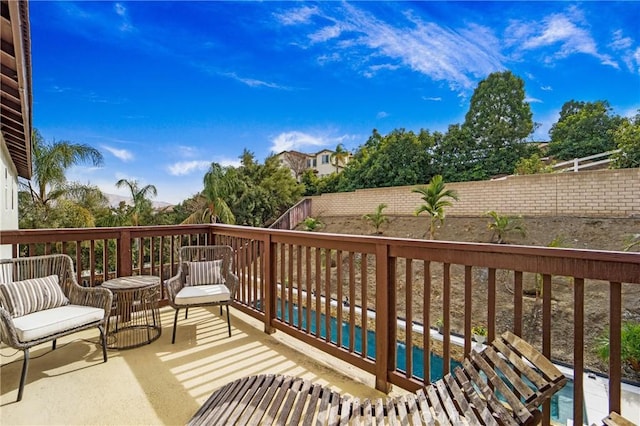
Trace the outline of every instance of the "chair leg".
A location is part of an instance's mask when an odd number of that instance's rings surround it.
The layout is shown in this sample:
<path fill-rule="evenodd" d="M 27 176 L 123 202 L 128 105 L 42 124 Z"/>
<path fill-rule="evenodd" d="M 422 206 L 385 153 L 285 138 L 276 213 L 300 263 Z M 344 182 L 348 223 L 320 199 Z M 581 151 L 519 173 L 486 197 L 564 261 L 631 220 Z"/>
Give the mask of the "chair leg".
<path fill-rule="evenodd" d="M 16 402 L 22 401 L 21 400 L 23 395 L 23 391 L 26 379 L 27 371 L 28 371 L 29 357 L 29 350 L 28 348 L 24 350 L 24 355 L 23 366 L 20 381 L 17 399 Z"/>
<path fill-rule="evenodd" d="M 175 342 L 176 333 L 177 325 L 177 321 L 178 317 L 179 309 L 176 309 L 175 315 L 174 318 L 174 324 L 172 336 L 172 344 L 176 343 Z"/>
<path fill-rule="evenodd" d="M 220 314 L 222 317 L 223 313 L 223 306 L 222 304 L 218 305 L 220 306 Z"/>
<path fill-rule="evenodd" d="M 228 327 L 228 332 L 230 338 L 231 336 L 231 328 L 230 319 L 229 310 L 229 306 L 227 303 L 226 306 L 227 317 Z M 222 305 L 220 306 L 221 310 L 222 310 Z"/>
<path fill-rule="evenodd" d="M 52 342 L 52 350 L 55 350 L 56 348 L 57 339 L 54 339 Z"/>
<path fill-rule="evenodd" d="M 99 328 L 102 345 L 103 356 L 103 360 L 106 364 L 107 360 L 107 353 L 106 348 L 107 344 L 106 337 L 106 333 L 104 328 L 101 324 L 97 327 Z"/>
<path fill-rule="evenodd" d="M 188 313 L 188 308 L 185 308 L 185 320 L 187 319 Z"/>

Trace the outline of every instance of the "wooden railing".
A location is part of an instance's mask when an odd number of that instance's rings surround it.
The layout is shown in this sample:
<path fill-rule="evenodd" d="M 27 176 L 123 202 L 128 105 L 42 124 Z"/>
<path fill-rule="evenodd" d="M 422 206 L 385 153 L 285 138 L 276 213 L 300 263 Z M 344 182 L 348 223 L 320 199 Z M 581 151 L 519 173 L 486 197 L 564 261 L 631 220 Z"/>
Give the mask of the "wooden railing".
<path fill-rule="evenodd" d="M 300 201 L 290 208 L 273 223 L 268 227 L 271 229 L 277 229 L 292 230 L 307 217 L 311 215 L 312 205 L 312 200 L 309 198 L 305 198 Z"/>
<path fill-rule="evenodd" d="M 568 365 L 574 370 L 573 421 L 577 424 L 583 424 L 583 373 L 599 366 L 586 364 L 587 352 L 595 345 L 592 329 L 609 329 L 610 357 L 604 372 L 608 375 L 609 406 L 602 411 L 620 411 L 622 374 L 621 335 L 623 309 L 630 309 L 640 290 L 640 254 L 552 248 L 445 242 L 274 230 L 214 224 L 210 225 L 91 229 L 2 231 L 0 244 L 11 244 L 15 255 L 30 255 L 58 251 L 73 252 L 79 277 L 87 285 L 94 285 L 104 280 L 103 265 L 109 276 L 150 273 L 167 278 L 175 272 L 178 246 L 190 244 L 229 244 L 236 252 L 235 267 L 240 279 L 240 288 L 234 304 L 236 308 L 264 322 L 266 332 L 282 331 L 374 375 L 377 389 L 388 391 L 392 383 L 412 391 L 432 380 L 430 356 L 422 356 L 436 350 L 443 358 L 443 374 L 449 371 L 451 361 L 472 350 L 471 328 L 480 323 L 488 325 L 488 340 L 509 329 L 537 346 L 544 355 Z M 442 318 L 444 327 L 440 345 L 428 337 L 437 318 Z M 595 320 L 585 317 L 587 310 L 595 309 L 603 315 Z M 545 424 L 549 423 L 550 407 L 544 406 Z M 452 336 L 459 336 L 461 347 L 454 345 Z"/>

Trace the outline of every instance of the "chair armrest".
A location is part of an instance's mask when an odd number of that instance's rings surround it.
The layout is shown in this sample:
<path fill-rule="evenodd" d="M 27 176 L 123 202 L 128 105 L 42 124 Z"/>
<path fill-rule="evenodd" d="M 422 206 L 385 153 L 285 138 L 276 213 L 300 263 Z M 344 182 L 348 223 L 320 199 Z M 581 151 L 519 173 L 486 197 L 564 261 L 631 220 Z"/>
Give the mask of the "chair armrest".
<path fill-rule="evenodd" d="M 23 345 L 19 342 L 12 318 L 9 312 L 5 308 L 0 307 L 0 341 L 1 341 L 9 345 L 10 347 L 18 349 L 22 349 Z"/>
<path fill-rule="evenodd" d="M 70 303 L 75 305 L 88 306 L 104 309 L 105 313 L 105 320 L 109 315 L 111 310 L 113 295 L 109 289 L 98 287 L 87 287 L 73 286 L 70 291 L 69 298 Z"/>
<path fill-rule="evenodd" d="M 235 292 L 236 293 L 239 285 L 239 281 L 238 276 L 230 272 L 226 274 L 225 279 L 225 284 L 229 290 L 232 300 L 235 296 Z"/>
<path fill-rule="evenodd" d="M 179 271 L 178 274 L 166 280 L 164 284 L 169 302 L 173 305 L 177 294 L 184 286 L 184 282 L 183 277 L 181 271 Z"/>

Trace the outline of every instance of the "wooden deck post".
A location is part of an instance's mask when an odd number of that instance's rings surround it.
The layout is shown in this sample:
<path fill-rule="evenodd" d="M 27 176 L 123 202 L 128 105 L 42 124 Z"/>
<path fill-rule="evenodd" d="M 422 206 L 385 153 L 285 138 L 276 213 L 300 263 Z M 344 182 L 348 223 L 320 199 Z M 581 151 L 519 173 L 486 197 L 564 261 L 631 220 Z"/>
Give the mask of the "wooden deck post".
<path fill-rule="evenodd" d="M 394 367 L 389 368 L 389 347 L 391 343 L 389 335 L 390 334 L 389 303 L 388 297 L 389 275 L 389 247 L 385 244 L 376 244 L 376 308 L 376 349 L 375 386 L 377 390 L 385 393 L 389 393 L 391 389 L 391 385 L 388 381 L 388 372 L 394 370 Z"/>
<path fill-rule="evenodd" d="M 263 304 L 264 303 L 265 320 L 264 329 L 265 333 L 272 334 L 276 331 L 271 322 L 276 318 L 277 312 L 276 308 L 277 290 L 276 276 L 277 268 L 276 244 L 271 242 L 271 236 L 269 233 L 264 240 L 264 259 L 265 273 L 264 275 L 266 279 Z"/>
<path fill-rule="evenodd" d="M 131 240 L 131 236 L 129 228 L 123 228 L 120 233 L 120 237 L 118 240 L 117 270 L 117 277 L 130 276 L 132 273 L 132 261 Z"/>

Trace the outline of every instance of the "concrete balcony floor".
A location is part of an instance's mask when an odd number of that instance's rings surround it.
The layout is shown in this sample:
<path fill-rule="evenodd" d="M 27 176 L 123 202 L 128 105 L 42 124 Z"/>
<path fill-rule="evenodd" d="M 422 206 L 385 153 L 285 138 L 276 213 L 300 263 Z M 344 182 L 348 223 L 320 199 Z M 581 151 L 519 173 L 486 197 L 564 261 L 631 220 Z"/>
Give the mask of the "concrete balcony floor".
<path fill-rule="evenodd" d="M 176 345 L 170 344 L 174 311 L 169 306 L 161 309 L 163 332 L 159 339 L 148 345 L 126 350 L 108 350 L 108 363 L 103 363 L 98 330 L 94 329 L 59 339 L 56 350 L 52 352 L 50 343 L 32 348 L 30 365 L 22 401 L 15 403 L 22 362 L 22 353 L 4 345 L 0 348 L 2 366 L 0 372 L 0 423 L 8 425 L 61 425 L 174 425 L 185 424 L 214 390 L 231 381 L 245 376 L 265 373 L 284 374 L 301 377 L 323 384 L 343 393 L 368 398 L 384 396 L 373 388 L 373 377 L 280 332 L 270 335 L 264 334 L 262 323 L 231 308 L 232 338 L 228 338 L 226 316 L 220 317 L 218 307 L 206 309 L 191 309 L 187 321 L 180 312 Z"/>

